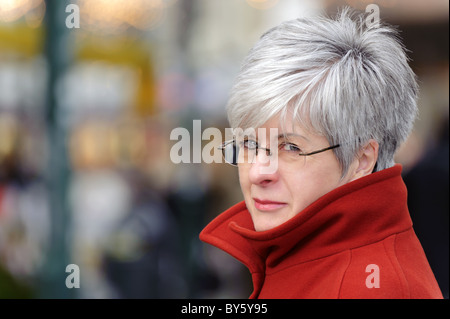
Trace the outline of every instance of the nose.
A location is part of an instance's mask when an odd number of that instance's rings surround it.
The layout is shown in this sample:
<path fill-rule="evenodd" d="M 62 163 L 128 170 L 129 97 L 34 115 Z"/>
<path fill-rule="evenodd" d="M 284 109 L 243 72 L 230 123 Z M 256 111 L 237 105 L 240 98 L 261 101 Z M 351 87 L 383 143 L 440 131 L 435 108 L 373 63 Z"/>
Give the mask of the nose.
<path fill-rule="evenodd" d="M 278 162 L 277 157 L 269 155 L 263 150 L 259 150 L 257 155 L 255 155 L 254 161 L 250 164 L 249 177 L 251 183 L 256 185 L 263 186 L 267 186 L 274 183 L 279 179 Z"/>

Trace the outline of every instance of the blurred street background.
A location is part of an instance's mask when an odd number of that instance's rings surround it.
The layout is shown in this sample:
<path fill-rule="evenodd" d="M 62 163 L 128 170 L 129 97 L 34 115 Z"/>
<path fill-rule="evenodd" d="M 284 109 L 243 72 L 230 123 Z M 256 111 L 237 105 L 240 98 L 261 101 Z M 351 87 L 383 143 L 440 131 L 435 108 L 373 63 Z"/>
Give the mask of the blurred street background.
<path fill-rule="evenodd" d="M 211 219 L 242 199 L 236 169 L 226 164 L 206 163 L 175 164 L 170 161 L 170 149 L 176 143 L 169 138 L 172 128 L 183 127 L 192 132 L 193 119 L 201 119 L 202 131 L 209 127 L 227 128 L 225 106 L 232 83 L 247 52 L 264 32 L 283 21 L 309 15 L 325 10 L 332 14 L 339 6 L 348 5 L 364 13 L 367 4 L 379 5 L 381 18 L 398 27 L 411 58 L 410 64 L 420 79 L 420 114 L 411 137 L 398 153 L 397 161 L 404 166 L 403 174 L 409 189 L 410 208 L 416 231 L 444 294 L 448 298 L 449 249 L 448 162 L 449 64 L 449 1 L 443 0 L 87 0 L 0 0 L 0 298 L 247 298 L 252 291 L 249 273 L 238 261 L 199 241 L 198 234 Z M 71 264 L 79 266 L 80 288 L 66 287 L 66 266 Z"/>

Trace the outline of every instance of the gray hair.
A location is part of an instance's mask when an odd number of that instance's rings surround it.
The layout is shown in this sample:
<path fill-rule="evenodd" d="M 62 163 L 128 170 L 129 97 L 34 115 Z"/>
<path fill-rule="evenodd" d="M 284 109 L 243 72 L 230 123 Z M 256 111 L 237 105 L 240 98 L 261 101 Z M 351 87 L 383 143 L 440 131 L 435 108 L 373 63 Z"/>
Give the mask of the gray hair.
<path fill-rule="evenodd" d="M 331 145 L 338 144 L 342 146 L 333 150 L 340 164 L 343 177 L 359 151 L 372 138 L 380 144 L 376 172 L 394 165 L 394 153 L 410 133 L 417 113 L 418 86 L 415 75 L 408 64 L 408 59 L 395 29 L 383 23 L 376 26 L 365 25 L 364 15 L 356 13 L 347 7 L 340 11 L 334 19 L 323 16 L 298 19 L 285 22 L 265 33 L 251 50 L 245 60 L 231 92 L 227 108 L 229 122 L 232 128 L 256 128 L 275 116 L 279 115 L 282 123 L 290 113 L 295 121 L 325 137 Z"/>

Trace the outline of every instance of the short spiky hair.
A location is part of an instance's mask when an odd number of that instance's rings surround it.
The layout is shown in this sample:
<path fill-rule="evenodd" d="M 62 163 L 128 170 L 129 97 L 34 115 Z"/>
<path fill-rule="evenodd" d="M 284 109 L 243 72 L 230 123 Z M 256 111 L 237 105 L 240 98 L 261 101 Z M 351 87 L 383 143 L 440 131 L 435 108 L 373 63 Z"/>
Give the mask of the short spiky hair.
<path fill-rule="evenodd" d="M 418 87 L 415 75 L 408 64 L 408 59 L 395 29 L 383 23 L 378 26 L 366 26 L 365 15 L 359 14 L 346 7 L 333 18 L 318 16 L 287 21 L 265 33 L 251 50 L 245 60 L 232 90 L 227 108 L 229 121 L 232 128 L 256 128 L 275 116 L 280 115 L 282 119 L 289 114 L 293 114 L 295 120 L 327 138 L 330 145 L 341 144 L 334 152 L 340 164 L 344 176 L 359 150 L 373 137 L 380 145 L 376 171 L 394 166 L 394 154 L 398 147 L 409 135 L 416 117 Z"/>

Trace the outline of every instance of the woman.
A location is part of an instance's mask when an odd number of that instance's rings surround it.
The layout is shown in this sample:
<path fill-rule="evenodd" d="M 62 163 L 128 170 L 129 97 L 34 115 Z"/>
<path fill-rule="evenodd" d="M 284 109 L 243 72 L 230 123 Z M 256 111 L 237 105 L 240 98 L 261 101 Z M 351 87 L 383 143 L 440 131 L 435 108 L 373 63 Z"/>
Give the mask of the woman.
<path fill-rule="evenodd" d="M 228 108 L 229 121 L 235 133 L 234 140 L 225 142 L 222 148 L 226 159 L 238 166 L 240 184 L 245 200 L 221 214 L 202 231 L 200 239 L 228 252 L 248 267 L 252 275 L 254 290 L 249 298 L 443 298 L 422 248 L 414 232 L 406 203 L 407 192 L 401 176 L 401 166 L 394 163 L 394 153 L 409 134 L 416 115 L 417 83 L 395 31 L 387 26 L 371 27 L 365 25 L 364 18 L 344 9 L 333 19 L 318 17 L 288 21 L 264 34 L 247 56 L 230 97 Z"/>

